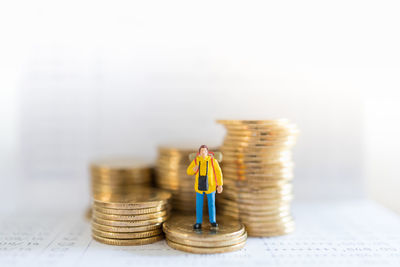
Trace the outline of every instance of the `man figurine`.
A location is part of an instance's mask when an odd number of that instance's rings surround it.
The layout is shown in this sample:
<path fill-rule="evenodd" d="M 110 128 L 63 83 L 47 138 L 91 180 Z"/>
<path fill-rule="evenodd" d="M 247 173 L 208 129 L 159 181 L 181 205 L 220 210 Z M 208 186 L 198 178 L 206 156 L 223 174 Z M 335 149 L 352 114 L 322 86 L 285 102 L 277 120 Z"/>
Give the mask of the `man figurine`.
<path fill-rule="evenodd" d="M 196 202 L 196 222 L 193 227 L 196 231 L 202 228 L 203 203 L 204 195 L 207 195 L 209 219 L 212 228 L 217 228 L 215 202 L 215 190 L 220 194 L 223 190 L 223 179 L 222 172 L 217 160 L 210 154 L 206 145 L 201 145 L 196 156 L 187 169 L 187 174 L 191 176 L 196 175 L 195 180 Z"/>

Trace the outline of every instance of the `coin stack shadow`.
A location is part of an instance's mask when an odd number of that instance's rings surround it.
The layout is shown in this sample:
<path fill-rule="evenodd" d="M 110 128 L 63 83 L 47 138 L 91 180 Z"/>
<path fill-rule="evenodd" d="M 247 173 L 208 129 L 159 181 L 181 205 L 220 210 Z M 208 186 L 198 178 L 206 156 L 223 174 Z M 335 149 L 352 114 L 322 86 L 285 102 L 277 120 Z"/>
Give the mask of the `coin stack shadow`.
<path fill-rule="evenodd" d="M 172 193 L 172 206 L 173 210 L 186 214 L 195 212 L 196 206 L 196 196 L 194 188 L 195 181 L 193 176 L 187 176 L 186 170 L 190 163 L 188 156 L 191 153 L 196 152 L 192 149 L 184 149 L 169 147 L 159 147 L 159 153 L 156 166 L 156 174 L 155 183 L 157 187 L 168 190 Z M 206 203 L 206 197 L 203 202 Z"/>
<path fill-rule="evenodd" d="M 92 210 L 92 235 L 94 239 L 105 244 L 116 245 L 140 245 L 153 243 L 163 238 L 162 229 L 162 223 L 168 218 L 170 210 L 170 202 L 171 194 L 167 191 L 149 187 L 151 186 L 152 171 L 148 164 L 141 163 L 134 159 L 116 159 L 112 160 L 107 160 L 97 161 L 91 164 L 92 190 L 93 201 Z"/>
<path fill-rule="evenodd" d="M 244 225 L 237 220 L 233 220 L 229 217 L 219 216 L 218 221 L 219 225 L 218 229 L 211 228 L 209 223 L 207 222 L 208 218 L 205 218 L 206 221 L 201 230 L 193 230 L 193 223 L 195 220 L 195 216 L 181 215 L 173 215 L 168 221 L 163 224 L 163 230 L 166 236 L 167 244 L 171 247 L 175 249 L 187 252 L 201 254 L 209 254 L 229 252 L 239 250 L 245 245 L 247 238 L 247 234 Z"/>
<path fill-rule="evenodd" d="M 275 236 L 289 233 L 294 230 L 294 222 L 290 212 L 290 203 L 293 198 L 291 181 L 293 177 L 293 163 L 291 155 L 291 149 L 295 142 L 298 132 L 297 127 L 286 120 L 255 121 L 221 120 L 217 121 L 225 126 L 227 133 L 221 148 L 224 158 L 222 168 L 224 179 L 224 191 L 222 195 L 217 201 L 217 210 L 218 214 L 228 215 L 238 219 L 245 224 L 249 236 Z"/>

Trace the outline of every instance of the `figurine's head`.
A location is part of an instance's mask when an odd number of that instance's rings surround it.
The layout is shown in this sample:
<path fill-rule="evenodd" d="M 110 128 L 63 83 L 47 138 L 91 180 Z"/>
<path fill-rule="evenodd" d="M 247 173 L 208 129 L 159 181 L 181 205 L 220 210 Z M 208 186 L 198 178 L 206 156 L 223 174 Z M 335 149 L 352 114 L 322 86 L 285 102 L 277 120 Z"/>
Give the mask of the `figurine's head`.
<path fill-rule="evenodd" d="M 205 145 L 201 145 L 199 149 L 199 152 L 198 152 L 200 156 L 202 156 L 204 159 L 207 155 L 208 157 L 208 147 Z"/>

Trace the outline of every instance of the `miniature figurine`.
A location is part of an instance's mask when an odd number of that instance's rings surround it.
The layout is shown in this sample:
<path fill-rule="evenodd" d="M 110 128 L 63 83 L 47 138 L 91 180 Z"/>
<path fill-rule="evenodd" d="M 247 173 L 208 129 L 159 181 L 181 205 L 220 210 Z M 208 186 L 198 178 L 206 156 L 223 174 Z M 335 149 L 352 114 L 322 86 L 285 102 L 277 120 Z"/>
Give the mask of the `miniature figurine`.
<path fill-rule="evenodd" d="M 191 176 L 195 174 L 196 208 L 196 222 L 193 227 L 196 231 L 202 228 L 203 203 L 204 195 L 208 196 L 207 197 L 209 218 L 212 228 L 217 228 L 215 202 L 215 192 L 222 193 L 223 189 L 223 178 L 221 169 L 218 162 L 214 157 L 213 153 L 209 151 L 207 145 L 201 145 L 197 154 L 187 169 L 187 174 Z"/>

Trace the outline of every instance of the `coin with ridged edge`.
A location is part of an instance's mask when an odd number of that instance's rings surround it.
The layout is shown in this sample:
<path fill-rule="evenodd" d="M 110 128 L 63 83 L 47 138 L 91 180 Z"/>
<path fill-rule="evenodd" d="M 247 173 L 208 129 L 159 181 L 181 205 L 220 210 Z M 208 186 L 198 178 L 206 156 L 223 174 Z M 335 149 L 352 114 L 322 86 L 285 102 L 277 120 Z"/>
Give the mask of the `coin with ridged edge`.
<path fill-rule="evenodd" d="M 245 228 L 243 224 L 236 220 L 234 220 L 230 217 L 223 216 L 219 216 L 216 218 L 219 225 L 217 230 L 211 228 L 209 223 L 207 222 L 207 218 L 205 218 L 201 232 L 193 230 L 193 225 L 195 222 L 195 216 L 179 215 L 173 216 L 163 224 L 163 231 L 168 235 L 172 235 L 177 238 L 189 240 L 194 240 L 202 242 L 206 242 L 227 240 L 236 238 L 240 236 L 245 232 Z"/>
<path fill-rule="evenodd" d="M 138 221 L 145 220 L 154 219 L 165 216 L 168 214 L 168 210 L 165 210 L 153 213 L 134 215 L 119 215 L 107 214 L 99 212 L 95 210 L 93 211 L 93 215 L 97 218 L 105 219 L 107 220 L 126 221 Z"/>
<path fill-rule="evenodd" d="M 152 208 L 136 209 L 111 209 L 107 208 L 99 207 L 95 204 L 93 206 L 94 211 L 100 212 L 104 214 L 124 215 L 135 215 L 152 213 L 161 211 L 166 210 L 168 206 L 166 205 L 161 205 L 157 207 Z"/>
<path fill-rule="evenodd" d="M 186 252 L 197 254 L 211 254 L 222 253 L 231 252 L 239 250 L 245 246 L 246 242 L 239 243 L 231 246 L 215 247 L 211 248 L 203 247 L 199 247 L 189 246 L 173 242 L 173 241 L 166 239 L 167 243 L 171 248 L 179 250 Z"/>
<path fill-rule="evenodd" d="M 110 245 L 126 246 L 139 245 L 144 245 L 153 243 L 162 240 L 164 237 L 163 233 L 157 236 L 156 236 L 144 238 L 132 239 L 116 239 L 108 238 L 97 236 L 92 234 L 93 239 L 99 242 Z"/>
<path fill-rule="evenodd" d="M 242 235 L 236 238 L 226 240 L 216 241 L 206 241 L 208 242 L 200 241 L 190 240 L 178 238 L 172 235 L 167 235 L 166 237 L 170 240 L 176 243 L 178 243 L 184 245 L 198 247 L 203 247 L 210 248 L 219 247 L 230 246 L 238 244 L 246 241 L 247 237 L 247 233 L 245 231 Z"/>
<path fill-rule="evenodd" d="M 159 223 L 141 226 L 126 227 L 120 226 L 112 226 L 100 224 L 93 221 L 92 222 L 92 228 L 95 229 L 108 232 L 127 233 L 138 232 L 142 232 L 149 231 L 161 228 L 163 223 Z"/>
<path fill-rule="evenodd" d="M 150 225 L 163 222 L 168 218 L 167 216 L 154 219 L 145 220 L 139 221 L 119 221 L 109 220 L 98 218 L 94 216 L 93 219 L 93 221 L 99 224 L 113 226 L 121 226 L 126 227 L 141 226 Z"/>
<path fill-rule="evenodd" d="M 167 191 L 159 189 L 153 188 L 138 188 L 137 190 L 133 189 L 128 193 L 121 194 L 111 193 L 98 193 L 94 194 L 93 199 L 97 206 L 109 208 L 118 208 L 122 209 L 137 208 L 147 208 L 156 207 L 160 205 L 166 204 L 171 197 L 171 193 Z"/>
<path fill-rule="evenodd" d="M 103 231 L 95 229 L 92 229 L 92 234 L 101 237 L 116 239 L 132 239 L 145 238 L 158 235 L 162 233 L 162 229 L 161 228 L 157 229 L 143 232 L 121 233 L 118 233 Z"/>

